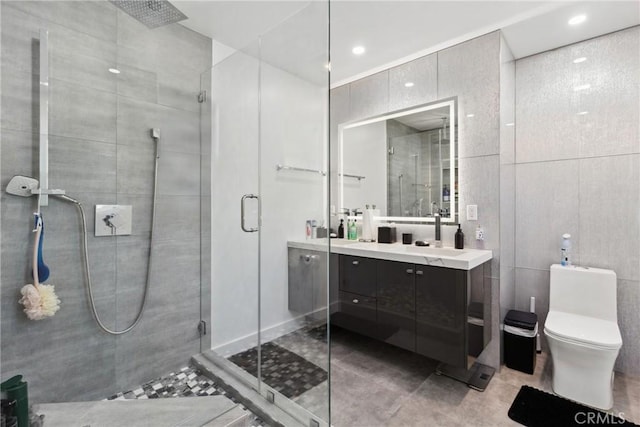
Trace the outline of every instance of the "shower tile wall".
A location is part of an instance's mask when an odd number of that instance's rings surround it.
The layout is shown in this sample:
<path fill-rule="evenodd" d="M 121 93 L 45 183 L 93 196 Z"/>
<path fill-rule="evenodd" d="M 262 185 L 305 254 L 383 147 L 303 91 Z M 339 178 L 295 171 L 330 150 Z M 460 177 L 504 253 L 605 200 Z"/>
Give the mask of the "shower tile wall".
<path fill-rule="evenodd" d="M 33 401 L 48 402 L 102 398 L 185 365 L 191 355 L 200 351 L 200 341 L 196 328 L 200 315 L 201 233 L 208 233 L 208 207 L 207 191 L 209 183 L 209 165 L 208 147 L 201 148 L 199 110 L 200 73 L 211 67 L 211 40 L 177 24 L 150 30 L 107 2 L 86 1 L 58 2 L 2 1 L 2 108 L 1 125 L 2 191 L 13 174 L 37 176 L 38 154 L 38 29 L 49 29 L 50 61 L 50 186 L 63 189 L 83 203 L 88 215 L 90 258 L 98 311 L 108 327 L 120 329 L 130 324 L 139 308 L 145 281 L 149 246 L 154 153 L 149 128 L 161 129 L 157 216 L 151 288 L 143 320 L 133 332 L 115 338 L 100 331 L 93 320 L 87 304 L 81 256 L 80 223 L 74 206 L 53 199 L 43 210 L 46 228 L 44 258 L 52 271 L 50 281 L 63 303 L 55 317 L 37 322 L 27 320 L 17 302 L 21 286 L 31 282 L 29 270 L 33 200 L 2 195 L 1 378 L 20 373 L 25 375 Z M 94 204 L 133 204 L 133 235 L 114 238 L 93 238 Z M 121 70 L 119 76 L 107 72 L 111 67 Z"/>
<path fill-rule="evenodd" d="M 529 297 L 535 296 L 538 302 L 537 311 L 544 321 L 549 302 L 549 266 L 559 261 L 559 247 L 562 233 L 571 233 L 573 242 L 572 257 L 575 264 L 615 270 L 618 280 L 618 318 L 623 344 L 615 369 L 630 375 L 640 375 L 640 228 L 640 119 L 640 26 L 632 28 L 516 61 L 516 135 L 515 194 L 516 234 L 515 273 L 516 277 L 515 304 L 517 309 L 528 309 Z M 576 92 L 573 86 L 590 84 L 590 88 Z M 579 57 L 586 57 L 585 61 L 577 63 L 572 61 Z"/>

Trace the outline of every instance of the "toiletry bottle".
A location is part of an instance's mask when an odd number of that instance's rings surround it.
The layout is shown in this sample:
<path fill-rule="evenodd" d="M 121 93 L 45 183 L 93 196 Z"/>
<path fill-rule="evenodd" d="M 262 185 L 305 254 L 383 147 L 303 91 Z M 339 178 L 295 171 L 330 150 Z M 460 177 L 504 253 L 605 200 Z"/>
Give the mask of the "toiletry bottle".
<path fill-rule="evenodd" d="M 355 221 L 354 219 L 352 222 L 348 222 L 347 232 L 348 234 L 348 239 L 351 240 L 356 240 L 356 234 L 357 236 Z"/>
<path fill-rule="evenodd" d="M 458 249 L 463 249 L 464 247 L 464 234 L 461 229 L 461 225 L 459 223 L 458 225 L 458 229 L 455 234 L 455 248 Z"/>
<path fill-rule="evenodd" d="M 571 235 L 569 234 L 563 234 L 562 239 L 563 237 L 563 240 L 561 246 L 561 265 L 566 266 L 570 266 L 571 264 L 570 256 L 571 244 L 571 240 L 570 242 Z"/>
<path fill-rule="evenodd" d="M 357 220 L 354 219 L 353 224 L 352 222 L 353 232 L 353 236 L 352 240 L 358 240 L 358 231 Z"/>
<path fill-rule="evenodd" d="M 338 228 L 338 238 L 344 238 L 344 221 L 342 218 L 340 221 L 340 224 Z"/>
<path fill-rule="evenodd" d="M 306 229 L 305 231 L 306 239 L 310 239 L 311 237 L 312 232 L 311 227 L 311 220 L 307 220 L 306 223 Z"/>
<path fill-rule="evenodd" d="M 316 239 L 317 237 L 317 222 L 316 220 L 312 220 L 311 223 L 311 237 L 312 239 Z"/>
<path fill-rule="evenodd" d="M 449 187 L 445 185 L 443 189 L 443 200 L 444 202 L 448 202 L 450 199 L 450 192 Z"/>

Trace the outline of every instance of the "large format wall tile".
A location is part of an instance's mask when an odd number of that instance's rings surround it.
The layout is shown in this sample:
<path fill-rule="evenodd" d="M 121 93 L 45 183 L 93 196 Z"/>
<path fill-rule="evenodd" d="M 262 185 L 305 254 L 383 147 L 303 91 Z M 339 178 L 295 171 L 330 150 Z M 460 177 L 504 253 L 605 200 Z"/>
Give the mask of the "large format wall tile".
<path fill-rule="evenodd" d="M 593 158 L 580 160 L 580 185 L 579 189 L 580 209 L 579 223 L 580 229 L 580 262 L 588 266 L 613 269 L 617 274 L 618 278 L 636 281 L 640 280 L 640 214 L 640 198 L 640 154 Z"/>
<path fill-rule="evenodd" d="M 640 69 L 640 25 L 630 29 L 571 46 L 568 50 L 572 58 L 585 57 L 586 61 L 576 64 L 572 64 L 576 78 L 583 84 L 591 84 L 589 89 L 580 91 L 579 110 L 589 113 L 581 117 L 579 152 L 581 158 L 597 156 L 636 153 L 640 152 Z"/>
<path fill-rule="evenodd" d="M 4 129 L 8 129 L 27 132 L 38 132 L 39 110 L 39 88 L 38 77 L 27 72 L 24 72 L 2 65 L 2 78 L 0 90 L 0 99 L 3 107 L 0 113 L 0 126 Z"/>
<path fill-rule="evenodd" d="M 351 119 L 362 119 L 385 113 L 389 111 L 389 71 L 384 71 L 354 82 L 350 84 L 350 113 Z"/>
<path fill-rule="evenodd" d="M 462 221 L 462 228 L 465 235 L 465 247 L 483 249 L 489 249 L 493 251 L 492 267 L 491 276 L 499 278 L 500 239 L 499 216 L 500 185 L 499 164 L 499 155 L 488 156 L 459 159 L 459 203 L 461 208 L 470 204 L 478 205 L 478 221 Z M 485 234 L 485 241 L 475 241 L 476 226 L 481 226 Z M 462 212 L 461 218 L 466 218 L 466 212 Z"/>
<path fill-rule="evenodd" d="M 116 42 L 116 9 L 111 5 L 105 2 L 52 1 L 8 1 L 7 3 L 13 7 L 40 19 L 44 19 L 66 27 L 77 32 L 87 34 L 93 37 L 112 42 Z"/>
<path fill-rule="evenodd" d="M 517 163 L 537 161 L 566 159 L 578 157 L 580 132 L 578 131 L 581 118 L 578 114 L 579 93 L 573 89 L 581 84 L 579 77 L 573 71 L 572 66 L 580 64 L 573 64 L 570 52 L 566 49 L 559 49 L 516 61 L 516 115 L 517 119 L 516 134 L 517 145 L 516 152 Z"/>
<path fill-rule="evenodd" d="M 50 87 L 50 186 L 63 189 L 83 204 L 87 218 L 89 258 L 96 308 L 103 322 L 111 328 L 128 326 L 140 308 L 148 258 L 154 155 L 154 144 L 149 132 L 152 127 L 161 129 L 162 186 L 172 192 L 194 195 L 160 198 L 154 271 L 149 301 L 143 321 L 134 333 L 116 338 L 99 331 L 86 302 L 86 277 L 82 261 L 81 224 L 75 205 L 51 197 L 49 206 L 41 208 L 46 222 L 44 253 L 56 291 L 62 302 L 61 309 L 53 318 L 37 322 L 28 321 L 17 302 L 21 286 L 31 281 L 30 267 L 34 200 L 1 194 L 2 222 L 2 378 L 20 373 L 29 381 L 32 402 L 100 399 L 184 365 L 201 347 L 196 327 L 200 318 L 201 241 L 200 237 L 201 141 L 197 95 L 200 89 L 200 73 L 211 65 L 211 40 L 177 24 L 151 31 L 107 2 L 55 2 L 2 2 L 2 117 L 2 189 L 14 174 L 38 177 L 38 49 L 39 29 L 44 28 L 49 31 Z M 132 204 L 133 208 L 133 232 L 131 236 L 93 237 L 96 204 Z M 186 177 L 186 181 L 172 187 L 173 177 Z M 111 67 L 120 69 L 121 75 L 108 72 Z"/>
<path fill-rule="evenodd" d="M 615 368 L 631 375 L 637 374 L 637 349 L 635 345 L 637 285 L 640 275 L 640 171 L 640 131 L 638 93 L 640 84 L 639 26 L 519 60 L 516 65 L 517 106 L 516 189 L 516 227 L 517 303 L 526 308 L 523 290 L 535 271 L 548 271 L 548 264 L 558 262 L 561 233 L 571 232 L 573 242 L 573 261 L 586 266 L 613 269 L 618 275 L 618 292 L 619 324 L 625 343 Z"/>
<path fill-rule="evenodd" d="M 185 195 L 200 196 L 200 155 L 181 153 L 171 153 L 171 155 L 160 156 L 158 178 L 158 194 L 168 196 Z"/>
<path fill-rule="evenodd" d="M 618 321 L 621 331 L 623 345 L 621 353 L 616 362 L 616 369 L 629 375 L 636 376 L 640 376 L 640 330 L 637 325 L 640 325 L 640 282 L 624 280 L 618 279 L 617 298 Z"/>
<path fill-rule="evenodd" d="M 499 154 L 499 125 L 500 55 L 499 33 L 495 32 L 451 47 L 438 52 L 438 95 L 438 99 L 458 96 L 458 116 L 459 158 Z"/>
<path fill-rule="evenodd" d="M 437 83 L 438 62 L 437 54 L 431 54 L 398 66 L 389 70 L 389 110 L 393 111 L 435 101 L 437 98 Z M 407 83 L 413 83 L 413 85 L 408 87 L 404 85 Z"/>
<path fill-rule="evenodd" d="M 116 135 L 116 112 L 117 100 L 115 94 L 74 85 L 56 80 L 51 80 L 49 86 L 50 90 L 49 107 L 49 133 L 53 135 L 111 143 L 115 143 Z"/>
<path fill-rule="evenodd" d="M 116 193 L 116 146 L 113 144 L 53 136 L 49 139 L 49 164 L 50 170 L 49 179 L 51 187 L 64 189 L 72 193 L 77 192 Z"/>
<path fill-rule="evenodd" d="M 143 146 L 151 146 L 153 142 L 150 131 L 153 127 L 160 130 L 160 148 L 161 154 L 166 151 L 171 151 L 200 154 L 199 113 L 177 109 L 134 99 L 120 97 L 118 101 L 118 118 L 117 143 L 122 145 Z"/>
<path fill-rule="evenodd" d="M 579 231 L 580 206 L 578 197 L 580 180 L 578 160 L 520 164 L 516 165 L 516 255 L 516 266 L 537 269 L 549 269 L 550 265 L 560 262 L 560 248 L 563 233 L 571 234 L 573 247 L 571 253 L 574 264 L 579 264 L 583 237 Z"/>

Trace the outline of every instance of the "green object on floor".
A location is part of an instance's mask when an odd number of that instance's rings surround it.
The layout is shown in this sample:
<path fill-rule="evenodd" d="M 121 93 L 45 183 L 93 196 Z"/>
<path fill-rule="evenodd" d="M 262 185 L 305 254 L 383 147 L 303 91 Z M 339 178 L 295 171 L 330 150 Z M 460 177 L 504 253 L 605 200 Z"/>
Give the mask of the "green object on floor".
<path fill-rule="evenodd" d="M 22 381 L 22 375 L 16 375 L 0 384 L 0 391 L 7 394 L 7 399 L 16 401 L 16 408 L 15 412 L 18 420 L 18 427 L 29 427 L 29 412 L 28 395 L 27 382 Z"/>

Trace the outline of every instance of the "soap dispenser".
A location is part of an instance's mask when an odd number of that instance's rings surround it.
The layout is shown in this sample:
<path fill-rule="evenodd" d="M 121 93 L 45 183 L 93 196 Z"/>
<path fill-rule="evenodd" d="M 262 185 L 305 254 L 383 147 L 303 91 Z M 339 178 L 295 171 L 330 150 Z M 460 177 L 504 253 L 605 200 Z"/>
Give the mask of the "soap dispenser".
<path fill-rule="evenodd" d="M 464 247 L 464 234 L 461 229 L 461 225 L 459 223 L 458 225 L 458 229 L 455 234 L 455 249 L 463 249 Z"/>
<path fill-rule="evenodd" d="M 344 220 L 342 219 L 340 219 L 340 224 L 338 228 L 338 238 L 344 238 Z"/>
<path fill-rule="evenodd" d="M 349 224 L 348 225 L 348 239 L 351 240 L 357 240 L 357 230 L 356 221 L 355 219 Z"/>

